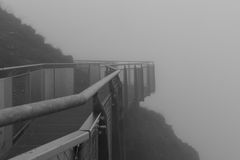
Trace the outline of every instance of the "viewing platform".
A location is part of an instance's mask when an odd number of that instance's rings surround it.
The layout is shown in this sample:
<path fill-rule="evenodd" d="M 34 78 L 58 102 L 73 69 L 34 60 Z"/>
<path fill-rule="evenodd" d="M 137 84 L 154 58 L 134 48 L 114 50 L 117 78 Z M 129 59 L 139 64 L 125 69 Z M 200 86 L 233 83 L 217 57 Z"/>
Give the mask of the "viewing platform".
<path fill-rule="evenodd" d="M 155 92 L 155 69 L 153 62 L 145 61 L 75 61 L 75 63 L 43 64 L 20 66 L 4 68 L 0 68 L 0 159 L 23 160 L 125 160 L 125 136 L 123 118 L 130 107 L 138 107 L 140 102 L 147 96 Z"/>

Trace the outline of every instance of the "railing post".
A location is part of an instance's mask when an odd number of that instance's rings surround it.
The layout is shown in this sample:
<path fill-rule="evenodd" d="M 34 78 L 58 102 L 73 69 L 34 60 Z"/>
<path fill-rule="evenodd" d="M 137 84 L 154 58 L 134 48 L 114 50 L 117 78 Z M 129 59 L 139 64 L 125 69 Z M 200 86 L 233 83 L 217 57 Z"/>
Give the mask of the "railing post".
<path fill-rule="evenodd" d="M 148 92 L 147 96 L 150 96 L 151 92 L 151 75 L 150 71 L 151 73 L 150 64 L 147 64 L 147 88 Z"/>
<path fill-rule="evenodd" d="M 142 100 L 143 102 L 144 98 L 144 79 L 143 70 L 143 66 L 141 63 L 140 72 L 140 81 L 141 93 L 140 100 Z"/>
<path fill-rule="evenodd" d="M 116 77 L 110 82 L 110 86 L 112 94 L 112 148 L 113 146 L 112 152 L 113 160 L 123 160 L 125 159 L 124 140 L 125 140 L 124 136 L 123 117 L 123 108 L 122 103 L 123 105 L 122 92 L 122 84 L 119 78 L 120 77 Z"/>
<path fill-rule="evenodd" d="M 127 69 L 125 65 L 124 64 L 124 68 L 123 73 L 124 71 L 123 76 L 123 96 L 124 106 L 125 110 L 124 108 L 125 111 L 128 107 L 128 78 Z"/>
<path fill-rule="evenodd" d="M 138 98 L 137 96 L 139 103 L 141 100 L 142 89 L 141 86 L 141 73 L 139 65 L 138 64 L 136 68 L 137 76 L 137 82 L 138 94 Z"/>
<path fill-rule="evenodd" d="M 107 128 L 102 128 L 100 127 L 98 131 L 98 138 L 96 146 L 97 150 L 97 159 L 100 160 L 109 160 L 108 138 Z M 101 103 L 98 98 L 98 94 L 95 94 L 93 97 L 93 113 L 95 114 L 102 113 L 102 115 L 99 122 L 99 126 L 107 126 L 107 122 L 105 112 L 104 114 L 103 106 L 101 106 Z"/>
<path fill-rule="evenodd" d="M 156 89 L 156 85 L 155 72 L 155 66 L 156 65 L 152 64 L 152 74 L 153 82 L 152 86 L 153 84 L 153 88 L 152 92 L 154 93 Z"/>
<path fill-rule="evenodd" d="M 139 100 L 138 95 L 139 97 L 138 92 L 138 79 L 137 68 L 135 64 L 134 66 L 134 103 L 135 107 L 138 107 L 139 105 Z"/>

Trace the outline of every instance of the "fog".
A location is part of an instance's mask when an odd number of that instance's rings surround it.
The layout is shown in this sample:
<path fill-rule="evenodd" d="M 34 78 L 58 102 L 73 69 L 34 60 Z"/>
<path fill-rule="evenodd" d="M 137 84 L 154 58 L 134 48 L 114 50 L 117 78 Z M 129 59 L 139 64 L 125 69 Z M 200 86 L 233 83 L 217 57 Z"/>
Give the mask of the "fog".
<path fill-rule="evenodd" d="M 161 0 L 123 0 L 119 1 L 109 0 L 94 0 L 88 1 L 70 0 L 66 1 L 52 0 L 1 0 L 1 6 L 21 18 L 24 23 L 31 24 L 39 33 L 46 37 L 46 41 L 61 49 L 63 53 L 73 55 L 75 59 L 134 60 L 154 60 L 156 66 L 157 90 L 155 94 L 147 98 L 143 105 L 163 114 L 168 123 L 172 125 L 177 135 L 186 142 L 192 145 L 199 153 L 202 160 L 239 160 L 240 136 L 240 106 L 240 74 L 239 70 L 240 66 L 240 39 L 239 2 L 232 0 Z"/>

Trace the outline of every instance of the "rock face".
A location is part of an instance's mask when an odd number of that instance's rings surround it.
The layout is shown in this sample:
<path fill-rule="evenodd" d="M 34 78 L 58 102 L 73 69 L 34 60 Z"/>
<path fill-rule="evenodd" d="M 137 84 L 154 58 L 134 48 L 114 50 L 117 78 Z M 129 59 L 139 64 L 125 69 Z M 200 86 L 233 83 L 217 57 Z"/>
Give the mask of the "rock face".
<path fill-rule="evenodd" d="M 36 33 L 34 29 L 26 24 L 22 24 L 20 20 L 13 15 L 4 11 L 0 6 L 0 68 L 3 67 L 13 66 L 18 65 L 22 65 L 38 63 L 43 63 L 72 62 L 72 57 L 63 55 L 60 49 L 56 49 L 49 44 L 45 43 L 44 37 Z"/>
<path fill-rule="evenodd" d="M 196 150 L 189 145 L 183 142 L 175 135 L 173 130 L 171 126 L 167 125 L 163 116 L 153 111 L 152 111 L 139 107 L 133 108 L 129 110 L 125 119 L 125 125 L 126 147 L 127 152 L 126 154 L 127 160 L 199 160 L 199 156 Z"/>

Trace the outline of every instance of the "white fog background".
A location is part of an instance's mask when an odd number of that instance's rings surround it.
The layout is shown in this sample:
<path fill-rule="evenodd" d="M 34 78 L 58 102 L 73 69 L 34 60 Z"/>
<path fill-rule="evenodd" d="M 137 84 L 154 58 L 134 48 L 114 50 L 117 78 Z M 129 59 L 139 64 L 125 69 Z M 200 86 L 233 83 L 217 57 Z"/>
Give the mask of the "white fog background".
<path fill-rule="evenodd" d="M 239 160 L 240 138 L 240 70 L 240 2 L 232 0 L 117 0 L 4 0 L 0 0 L 2 6 L 10 12 L 21 18 L 23 22 L 31 25 L 41 34 L 45 37 L 48 42 L 61 49 L 63 53 L 73 55 L 75 59 L 131 60 L 154 60 L 156 65 L 157 93 L 146 100 L 145 106 L 163 114 L 168 123 L 172 125 L 175 132 L 183 141 L 189 143 L 199 152 L 201 160 Z"/>

